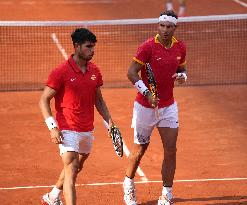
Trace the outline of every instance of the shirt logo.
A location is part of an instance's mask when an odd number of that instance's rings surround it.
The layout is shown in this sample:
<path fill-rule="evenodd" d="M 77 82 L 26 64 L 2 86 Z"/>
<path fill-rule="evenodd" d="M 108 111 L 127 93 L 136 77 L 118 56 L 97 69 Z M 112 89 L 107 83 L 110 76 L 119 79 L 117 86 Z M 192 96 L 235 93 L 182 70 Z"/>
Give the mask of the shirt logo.
<path fill-rule="evenodd" d="M 72 82 L 77 79 L 75 78 L 71 78 L 70 81 Z"/>
<path fill-rule="evenodd" d="M 93 74 L 91 77 L 91 80 L 95 80 L 96 78 L 97 77 Z"/>
<path fill-rule="evenodd" d="M 181 60 L 181 56 L 177 56 L 177 60 Z"/>
<path fill-rule="evenodd" d="M 156 60 L 158 61 L 162 59 L 163 58 L 157 58 Z"/>

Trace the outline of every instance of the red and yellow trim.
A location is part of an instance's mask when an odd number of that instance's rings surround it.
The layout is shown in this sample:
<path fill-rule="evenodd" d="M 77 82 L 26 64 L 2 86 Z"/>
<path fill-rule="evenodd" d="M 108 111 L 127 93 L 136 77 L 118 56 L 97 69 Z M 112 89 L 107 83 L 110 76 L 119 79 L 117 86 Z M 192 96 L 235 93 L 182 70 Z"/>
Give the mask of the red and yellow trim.
<path fill-rule="evenodd" d="M 154 37 L 155 43 L 158 43 L 162 45 L 163 46 L 165 45 L 161 44 L 158 38 L 159 36 L 159 34 L 156 34 L 155 39 Z M 176 43 L 179 41 L 173 36 L 172 35 L 172 40 L 171 47 Z"/>
<path fill-rule="evenodd" d="M 140 64 L 144 66 L 146 64 L 144 63 L 136 58 L 137 57 L 133 57 L 133 60 Z"/>

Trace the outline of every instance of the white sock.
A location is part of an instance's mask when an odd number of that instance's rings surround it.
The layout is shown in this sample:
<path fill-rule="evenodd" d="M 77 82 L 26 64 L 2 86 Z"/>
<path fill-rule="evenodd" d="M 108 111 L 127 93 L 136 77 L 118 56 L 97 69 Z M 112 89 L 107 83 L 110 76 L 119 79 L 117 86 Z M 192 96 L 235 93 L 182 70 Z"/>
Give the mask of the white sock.
<path fill-rule="evenodd" d="M 163 194 L 164 196 L 167 195 L 167 194 L 172 192 L 172 187 L 167 187 L 163 186 L 162 192 L 162 196 Z"/>
<path fill-rule="evenodd" d="M 58 189 L 55 185 L 49 194 L 50 199 L 54 200 L 58 198 L 62 190 Z"/>
<path fill-rule="evenodd" d="M 134 183 L 134 179 L 132 179 L 126 176 L 124 180 L 124 184 L 127 186 L 132 186 Z"/>
<path fill-rule="evenodd" d="M 167 2 L 166 5 L 166 9 L 169 10 L 173 10 L 173 4 L 171 2 Z"/>

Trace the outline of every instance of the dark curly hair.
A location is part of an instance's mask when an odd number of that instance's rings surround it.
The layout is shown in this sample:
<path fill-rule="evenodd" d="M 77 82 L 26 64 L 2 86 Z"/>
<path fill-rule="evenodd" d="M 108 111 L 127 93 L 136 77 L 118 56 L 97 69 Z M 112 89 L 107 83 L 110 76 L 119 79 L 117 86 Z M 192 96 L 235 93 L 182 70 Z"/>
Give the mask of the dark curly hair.
<path fill-rule="evenodd" d="M 71 35 L 72 40 L 73 44 L 77 43 L 82 44 L 87 41 L 94 43 L 98 42 L 97 41 L 95 34 L 93 33 L 89 30 L 85 28 L 76 28 L 74 32 Z"/>
<path fill-rule="evenodd" d="M 161 16 L 164 15 L 175 17 L 177 20 L 178 18 L 178 17 L 176 13 L 172 10 L 168 10 L 163 12 L 159 15 Z"/>

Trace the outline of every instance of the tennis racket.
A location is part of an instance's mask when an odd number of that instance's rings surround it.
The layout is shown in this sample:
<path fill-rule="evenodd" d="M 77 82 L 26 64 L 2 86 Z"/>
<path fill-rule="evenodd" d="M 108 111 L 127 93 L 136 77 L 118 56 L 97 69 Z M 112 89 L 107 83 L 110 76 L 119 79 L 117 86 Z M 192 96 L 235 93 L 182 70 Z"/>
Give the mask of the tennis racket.
<path fill-rule="evenodd" d="M 152 70 L 151 65 L 148 63 L 146 63 L 146 72 L 149 86 L 150 90 L 151 93 L 154 98 L 158 98 L 157 88 L 157 84 L 155 79 L 154 74 Z M 155 113 L 156 119 L 159 119 L 158 107 L 153 108 L 155 109 Z"/>
<path fill-rule="evenodd" d="M 108 130 L 108 132 L 112 140 L 113 146 L 115 151 L 117 155 L 117 156 L 122 157 L 123 155 L 123 142 L 121 133 L 118 127 L 114 125 L 114 126 L 109 127 L 109 125 L 105 120 L 104 123 L 105 126 Z"/>

